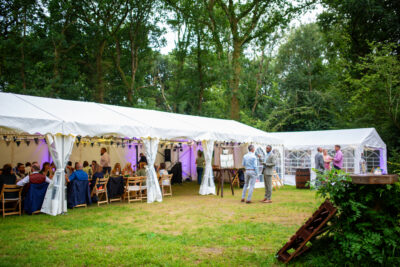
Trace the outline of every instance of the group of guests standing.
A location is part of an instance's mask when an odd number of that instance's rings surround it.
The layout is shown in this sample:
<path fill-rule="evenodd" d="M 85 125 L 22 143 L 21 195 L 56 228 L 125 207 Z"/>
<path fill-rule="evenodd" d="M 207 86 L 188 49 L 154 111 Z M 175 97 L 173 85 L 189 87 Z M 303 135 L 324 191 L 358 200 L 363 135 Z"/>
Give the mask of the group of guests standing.
<path fill-rule="evenodd" d="M 276 163 L 276 158 L 272 151 L 272 146 L 266 146 L 266 154 L 264 159 L 261 158 L 261 155 L 255 156 L 255 149 L 254 145 L 248 145 L 248 152 L 243 158 L 242 164 L 245 169 L 245 181 L 242 194 L 241 202 L 245 202 L 249 204 L 253 202 L 251 201 L 253 192 L 257 177 L 260 173 L 259 172 L 259 161 L 262 165 L 262 173 L 264 177 L 265 194 L 264 199 L 260 200 L 260 202 L 265 203 L 272 203 L 272 179 L 273 173 Z M 248 192 L 247 199 L 246 198 L 247 188 Z"/>
<path fill-rule="evenodd" d="M 321 172 L 323 172 L 326 170 L 330 170 L 331 168 L 331 162 L 332 164 L 334 169 L 339 170 L 341 170 L 343 166 L 343 154 L 341 150 L 341 146 L 339 145 L 335 145 L 335 155 L 336 156 L 332 157 L 328 154 L 326 149 L 322 149 L 321 147 L 316 148 L 318 153 L 315 156 L 315 169 Z"/>

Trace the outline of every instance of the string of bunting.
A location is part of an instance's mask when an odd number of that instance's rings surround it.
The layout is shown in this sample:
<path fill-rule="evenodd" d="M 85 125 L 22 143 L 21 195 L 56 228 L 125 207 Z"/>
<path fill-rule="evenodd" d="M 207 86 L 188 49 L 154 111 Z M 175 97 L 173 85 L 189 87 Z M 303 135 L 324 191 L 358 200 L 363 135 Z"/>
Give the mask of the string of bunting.
<path fill-rule="evenodd" d="M 142 147 L 143 143 L 141 139 L 135 138 L 130 139 L 114 137 L 93 137 L 93 138 L 77 136 L 75 142 L 75 143 L 78 148 L 81 144 L 85 147 L 89 144 L 91 147 L 105 145 L 117 147 L 121 146 L 123 148 L 128 147 L 130 150 L 136 146 Z M 7 135 L 3 135 L 3 139 L 6 143 L 8 147 L 12 140 L 19 147 L 22 141 L 28 146 L 30 145 L 32 141 L 37 145 L 41 142 L 46 144 L 46 140 L 43 136 L 37 135 Z M 202 142 L 197 142 L 189 140 L 160 140 L 159 145 L 160 143 L 161 148 L 172 149 L 179 149 L 182 151 L 184 145 L 190 146 L 195 145 L 200 146 Z M 218 146 L 226 148 L 239 146 L 243 143 L 227 142 L 215 142 L 215 146 L 218 147 Z"/>

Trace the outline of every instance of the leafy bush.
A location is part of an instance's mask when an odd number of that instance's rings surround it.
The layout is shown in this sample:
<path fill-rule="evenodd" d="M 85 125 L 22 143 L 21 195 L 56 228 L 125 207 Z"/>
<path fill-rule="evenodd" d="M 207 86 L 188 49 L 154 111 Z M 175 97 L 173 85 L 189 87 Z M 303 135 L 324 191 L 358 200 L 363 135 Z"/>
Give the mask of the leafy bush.
<path fill-rule="evenodd" d="M 390 151 L 390 156 L 388 162 L 388 167 L 389 173 L 395 173 L 400 175 L 400 150 L 396 149 L 394 149 Z"/>
<path fill-rule="evenodd" d="M 338 209 L 337 215 L 333 220 L 332 226 L 325 236 L 315 243 L 314 242 L 312 252 L 301 260 L 313 265 L 326 264 L 326 259 L 333 264 L 363 266 L 374 266 L 378 265 L 393 266 L 400 266 L 400 226 L 399 222 L 400 208 L 400 184 L 388 185 L 357 185 L 351 183 L 351 178 L 345 172 L 332 170 L 323 174 L 319 174 L 317 178 L 322 185 L 318 189 L 318 194 L 323 197 L 329 198 Z"/>

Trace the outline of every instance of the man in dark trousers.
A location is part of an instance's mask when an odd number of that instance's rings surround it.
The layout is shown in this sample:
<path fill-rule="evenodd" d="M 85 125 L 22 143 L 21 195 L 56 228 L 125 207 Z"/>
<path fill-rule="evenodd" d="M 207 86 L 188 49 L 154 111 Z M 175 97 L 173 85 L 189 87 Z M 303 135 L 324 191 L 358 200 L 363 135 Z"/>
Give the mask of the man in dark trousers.
<path fill-rule="evenodd" d="M 324 160 L 322 152 L 322 148 L 320 147 L 318 147 L 317 150 L 318 153 L 315 156 L 315 169 L 316 169 L 321 172 L 324 172 L 325 169 L 324 164 Z"/>

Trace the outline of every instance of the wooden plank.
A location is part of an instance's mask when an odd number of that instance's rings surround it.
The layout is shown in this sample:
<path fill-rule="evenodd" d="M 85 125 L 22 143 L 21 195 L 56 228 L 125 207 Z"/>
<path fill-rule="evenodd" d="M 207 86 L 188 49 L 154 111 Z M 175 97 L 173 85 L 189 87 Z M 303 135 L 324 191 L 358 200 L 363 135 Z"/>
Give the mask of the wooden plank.
<path fill-rule="evenodd" d="M 393 184 L 399 181 L 398 176 L 399 175 L 394 174 L 384 175 L 364 174 L 359 174 L 355 175 L 350 175 L 353 184 Z"/>

